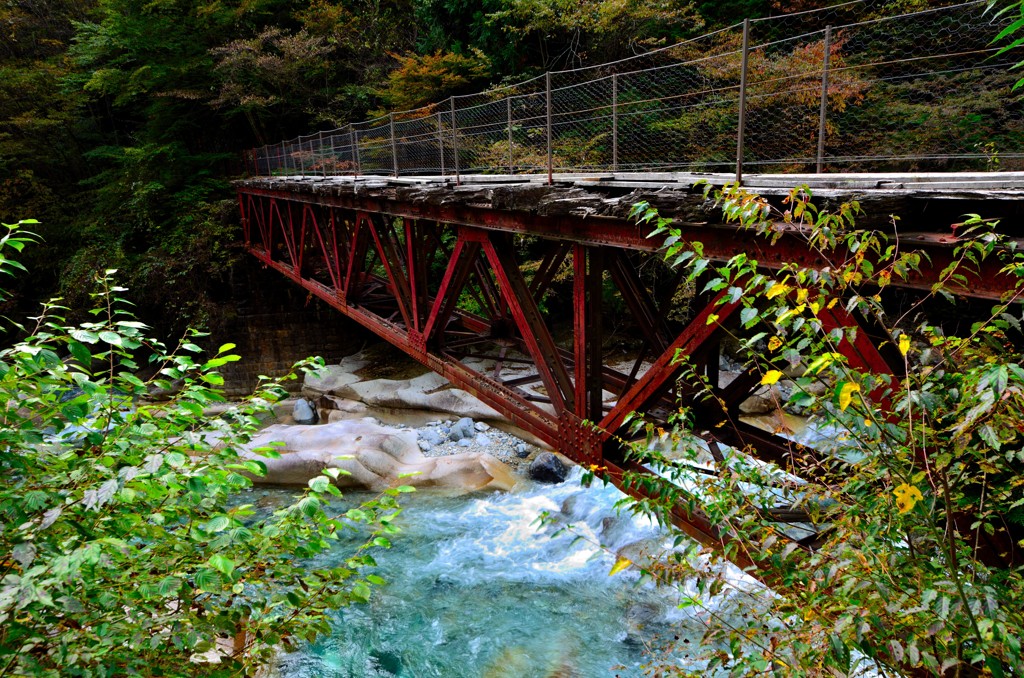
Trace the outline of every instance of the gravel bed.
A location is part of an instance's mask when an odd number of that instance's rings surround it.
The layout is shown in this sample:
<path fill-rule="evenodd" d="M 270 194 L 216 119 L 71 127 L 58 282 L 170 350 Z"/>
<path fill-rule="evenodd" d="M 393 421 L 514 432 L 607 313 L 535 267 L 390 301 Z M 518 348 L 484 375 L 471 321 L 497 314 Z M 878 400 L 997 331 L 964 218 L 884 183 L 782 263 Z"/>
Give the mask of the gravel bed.
<path fill-rule="evenodd" d="M 475 421 L 466 417 L 457 420 L 451 419 L 438 419 L 421 426 L 391 425 L 395 428 L 416 431 L 418 443 L 423 454 L 428 457 L 438 457 L 477 452 L 489 454 L 506 464 L 518 473 L 525 471 L 533 457 L 542 450 L 518 437 L 482 421 Z"/>

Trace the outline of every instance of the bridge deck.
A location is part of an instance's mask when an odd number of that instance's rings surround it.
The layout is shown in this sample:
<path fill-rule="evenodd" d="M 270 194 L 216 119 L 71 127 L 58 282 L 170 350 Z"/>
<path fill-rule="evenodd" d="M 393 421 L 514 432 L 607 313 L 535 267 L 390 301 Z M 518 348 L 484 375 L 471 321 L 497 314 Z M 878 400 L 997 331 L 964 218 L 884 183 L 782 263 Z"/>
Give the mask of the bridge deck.
<path fill-rule="evenodd" d="M 742 185 L 756 192 L 769 194 L 803 185 L 815 191 L 855 192 L 866 191 L 894 191 L 909 194 L 926 193 L 948 198 L 989 197 L 1001 199 L 1024 199 L 1024 172 L 900 172 L 896 173 L 873 172 L 867 173 L 817 174 L 745 174 Z M 645 188 L 689 189 L 701 182 L 719 186 L 736 180 L 733 173 L 674 172 L 593 172 L 589 173 L 556 173 L 552 175 L 552 183 L 562 186 Z M 435 185 L 548 184 L 548 174 L 471 174 L 458 176 L 448 175 L 404 175 L 397 177 L 386 174 L 349 175 L 283 174 L 278 176 L 254 178 L 250 181 L 328 181 L 334 183 L 372 184 L 381 181 L 396 185 Z"/>

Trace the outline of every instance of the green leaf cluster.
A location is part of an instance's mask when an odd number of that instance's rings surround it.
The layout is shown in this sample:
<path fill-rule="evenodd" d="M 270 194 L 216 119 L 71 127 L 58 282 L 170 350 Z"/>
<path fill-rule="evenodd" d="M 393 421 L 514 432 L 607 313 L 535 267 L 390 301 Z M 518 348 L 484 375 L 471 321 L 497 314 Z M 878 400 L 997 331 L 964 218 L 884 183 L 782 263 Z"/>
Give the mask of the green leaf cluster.
<path fill-rule="evenodd" d="M 635 218 L 654 225 L 653 235 L 663 238 L 665 259 L 682 269 L 713 300 L 705 321 L 738 346 L 745 373 L 779 408 L 770 423 L 761 423 L 783 446 L 772 464 L 757 459 L 754 448 L 724 448 L 699 413 L 726 407 L 719 384 L 681 355 L 683 392 L 697 393 L 663 426 L 636 415 L 626 457 L 656 472 L 628 472 L 622 481 L 649 498 L 624 502 L 631 511 L 649 514 L 668 524 L 679 510 L 708 521 L 719 542 L 714 545 L 677 540 L 677 545 L 644 569 L 644 575 L 679 588 L 684 603 L 699 607 L 708 621 L 701 656 L 736 675 L 850 675 L 870 665 L 886 673 L 941 675 L 1017 675 L 1024 670 L 1020 640 L 1024 633 L 1024 477 L 1020 471 L 1024 453 L 1024 342 L 1021 335 L 1024 258 L 1015 241 L 997 234 L 992 223 L 970 214 L 942 266 L 900 239 L 898 220 L 890 231 L 857 229 L 855 202 L 824 209 L 807 188 L 797 188 L 780 206 L 731 184 L 705 190 L 729 221 L 759 234 L 769 243 L 785 238 L 815 253 L 815 261 L 768 270 L 747 253 L 718 262 L 645 203 L 634 207 Z M 1007 293 L 988 313 L 958 298 L 976 283 L 982 265 L 997 268 Z M 747 564 L 775 593 L 737 583 L 725 560 Z M 916 286 L 925 267 L 939 279 L 916 296 L 890 295 L 894 282 Z M 950 322 L 950 313 L 976 317 L 967 327 Z M 880 345 L 879 360 L 863 359 L 867 345 Z M 706 596 L 729 593 L 721 607 Z M 669 675 L 674 658 L 655 664 Z M 681 649 L 664 645 L 668 657 Z"/>
<path fill-rule="evenodd" d="M 313 479 L 292 504 L 268 512 L 246 502 L 253 477 L 265 474 L 266 465 L 242 449 L 284 390 L 278 382 L 267 381 L 244 403 L 228 406 L 218 388 L 223 382 L 217 368 L 239 359 L 229 343 L 207 358 L 191 339 L 172 349 L 147 337 L 147 327 L 132 316 L 110 269 L 97 278 L 90 321 L 68 326 L 56 301 L 49 302 L 23 331 L 23 338 L 0 351 L 0 529 L 0 671 L 7 675 L 72 676 L 154 675 L 248 675 L 279 652 L 328 632 L 331 611 L 354 602 L 366 602 L 381 578 L 363 570 L 374 567 L 373 550 L 390 546 L 400 487 L 359 505 L 342 498 L 329 473 Z M 308 559 L 335 547 L 341 534 L 355 529 L 366 539 L 334 567 L 311 567 Z M 0 272 L 11 272 L 19 267 L 7 254 L 34 240 L 19 224 L 0 239 Z M 174 395 L 163 401 L 152 396 L 155 390 Z"/>

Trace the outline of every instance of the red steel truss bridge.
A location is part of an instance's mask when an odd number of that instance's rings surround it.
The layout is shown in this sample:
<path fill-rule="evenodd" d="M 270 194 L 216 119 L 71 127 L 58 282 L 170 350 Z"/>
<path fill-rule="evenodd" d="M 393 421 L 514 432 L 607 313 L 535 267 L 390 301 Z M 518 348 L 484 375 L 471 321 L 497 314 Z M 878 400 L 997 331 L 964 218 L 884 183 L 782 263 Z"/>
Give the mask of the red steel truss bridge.
<path fill-rule="evenodd" d="M 635 411 L 662 422 L 682 404 L 693 407 L 707 442 L 748 450 L 758 458 L 787 466 L 800 446 L 743 417 L 739 407 L 760 385 L 756 366 L 727 376 L 720 372 L 720 345 L 737 323 L 741 302 L 721 304 L 715 295 L 681 294 L 681 274 L 665 266 L 658 251 L 661 244 L 627 216 L 631 205 L 644 199 L 675 220 L 689 240 L 703 242 L 706 256 L 719 262 L 747 252 L 769 273 L 794 261 L 814 267 L 817 255 L 799 238 L 787 232 L 773 244 L 754 233 L 719 223 L 691 174 L 557 176 L 551 185 L 543 175 L 465 177 L 460 186 L 444 178 L 288 177 L 247 179 L 236 183 L 246 246 L 257 259 L 497 410 L 518 426 L 581 464 L 603 467 L 620 484 L 624 470 L 645 471 L 624 458 L 617 436 L 626 435 L 626 418 Z M 747 182 L 766 195 L 783 195 L 794 182 L 811 184 L 817 195 L 860 199 L 870 219 L 884 223 L 894 210 L 902 214 L 900 242 L 926 252 L 932 263 L 901 285 L 927 291 L 950 258 L 957 239 L 949 227 L 968 211 L 1000 217 L 1010 229 L 1024 212 L 1024 173 L 944 175 L 752 176 Z M 844 341 L 841 349 L 854 367 L 898 375 L 903 361 L 886 350 L 887 338 L 872 327 L 861 327 L 854 342 Z M 982 300 L 994 300 L 1013 283 L 987 264 L 961 293 Z M 690 535 L 711 545 L 723 538 L 699 510 L 677 509 L 674 521 Z M 679 353 L 715 387 L 716 399 L 699 399 L 675 358 Z M 820 315 L 824 328 L 859 326 L 840 305 Z M 704 175 L 703 179 L 723 183 L 729 176 Z M 800 516 L 780 516 L 780 521 L 799 522 Z"/>

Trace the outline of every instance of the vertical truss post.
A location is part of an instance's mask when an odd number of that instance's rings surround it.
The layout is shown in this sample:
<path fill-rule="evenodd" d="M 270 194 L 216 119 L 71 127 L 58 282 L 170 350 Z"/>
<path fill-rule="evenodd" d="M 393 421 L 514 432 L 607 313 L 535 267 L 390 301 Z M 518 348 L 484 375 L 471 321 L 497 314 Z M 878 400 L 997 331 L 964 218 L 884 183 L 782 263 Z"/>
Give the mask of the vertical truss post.
<path fill-rule="evenodd" d="M 573 247 L 574 289 L 574 325 L 575 413 L 581 420 L 600 421 L 603 417 L 602 345 L 603 341 L 602 324 L 602 298 L 603 252 L 599 247 L 587 247 L 576 243 Z"/>
<path fill-rule="evenodd" d="M 457 126 L 454 96 L 450 98 L 450 102 L 452 130 L 452 139 L 454 162 L 454 166 L 456 178 L 456 185 L 460 185 L 459 154 L 457 139 Z"/>
<path fill-rule="evenodd" d="M 354 156 L 355 168 L 355 175 L 358 176 L 361 174 L 361 162 L 359 150 L 359 129 L 352 129 L 352 144 Z"/>
<path fill-rule="evenodd" d="M 389 115 L 389 125 L 392 155 L 393 169 L 393 176 L 398 177 L 399 175 L 398 160 L 396 139 L 395 132 L 394 114 L 392 111 Z"/>
<path fill-rule="evenodd" d="M 819 174 L 823 173 L 823 165 L 825 146 L 828 95 L 831 40 L 832 27 L 830 25 L 825 28 L 821 92 L 817 152 L 816 172 Z"/>
<path fill-rule="evenodd" d="M 437 118 L 438 140 L 439 146 L 440 176 L 445 177 L 444 143 L 442 120 L 442 115 L 440 111 L 437 111 Z"/>
<path fill-rule="evenodd" d="M 507 108 L 507 125 L 508 147 L 508 158 L 510 174 L 514 174 L 513 155 L 513 128 L 512 109 L 511 96 L 506 98 Z"/>
<path fill-rule="evenodd" d="M 551 71 L 545 73 L 546 93 L 546 149 L 547 161 L 548 183 L 550 186 L 553 182 L 553 165 L 552 142 L 552 102 L 551 79 Z"/>
<path fill-rule="evenodd" d="M 618 168 L 618 79 L 617 74 L 612 74 L 612 105 L 611 109 L 612 117 L 612 170 L 617 172 Z"/>
<path fill-rule="evenodd" d="M 736 163 L 736 181 L 739 185 L 742 181 L 746 112 L 746 97 L 749 54 L 749 41 L 750 21 L 747 17 L 743 23 L 741 67 L 738 106 L 737 158 Z"/>

